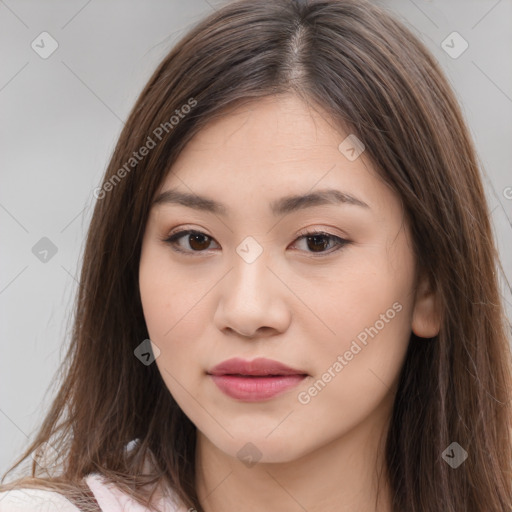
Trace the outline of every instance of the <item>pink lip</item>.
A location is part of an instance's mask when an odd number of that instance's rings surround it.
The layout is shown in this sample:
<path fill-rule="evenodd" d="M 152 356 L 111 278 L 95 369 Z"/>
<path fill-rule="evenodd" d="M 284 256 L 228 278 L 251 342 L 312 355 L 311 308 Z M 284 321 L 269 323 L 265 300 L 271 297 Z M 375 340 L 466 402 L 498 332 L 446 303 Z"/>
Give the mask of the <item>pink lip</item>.
<path fill-rule="evenodd" d="M 218 364 L 208 373 L 220 390 L 230 397 L 244 401 L 261 401 L 269 399 L 295 386 L 308 375 L 305 371 L 289 367 L 277 361 L 264 358 L 259 358 L 249 361 L 238 358 L 233 358 Z"/>

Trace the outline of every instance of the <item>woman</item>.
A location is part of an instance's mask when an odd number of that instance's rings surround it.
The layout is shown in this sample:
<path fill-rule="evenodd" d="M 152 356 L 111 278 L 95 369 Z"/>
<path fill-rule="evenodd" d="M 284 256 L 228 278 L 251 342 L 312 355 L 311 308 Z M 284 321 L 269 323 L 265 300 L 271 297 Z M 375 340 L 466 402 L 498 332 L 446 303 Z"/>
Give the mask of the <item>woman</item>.
<path fill-rule="evenodd" d="M 360 0 L 290 1 L 234 2 L 214 13 L 185 36 L 160 65 L 141 94 L 123 130 L 100 189 L 87 240 L 73 334 L 63 384 L 35 440 L 14 467 L 42 445 L 47 450 L 32 466 L 32 476 L 1 487 L 0 512 L 17 502 L 21 510 L 34 510 L 36 498 L 60 503 L 65 511 L 123 509 L 222 511 L 263 509 L 404 512 L 511 510 L 511 362 L 507 328 L 495 272 L 498 260 L 473 144 L 452 91 L 437 64 L 417 38 L 380 8 Z"/>

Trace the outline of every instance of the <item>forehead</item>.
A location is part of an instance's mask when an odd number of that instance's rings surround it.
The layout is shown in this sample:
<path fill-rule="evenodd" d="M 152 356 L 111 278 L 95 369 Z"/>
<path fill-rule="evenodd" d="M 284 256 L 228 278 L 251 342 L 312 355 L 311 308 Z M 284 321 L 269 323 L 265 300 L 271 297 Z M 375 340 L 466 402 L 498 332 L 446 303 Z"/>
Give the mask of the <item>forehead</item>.
<path fill-rule="evenodd" d="M 278 181 L 280 177 L 301 182 L 306 185 L 314 179 L 322 176 L 341 164 L 346 172 L 368 168 L 368 162 L 363 162 L 362 156 L 352 163 L 342 155 L 338 147 L 348 134 L 334 127 L 332 122 L 321 109 L 306 104 L 294 95 L 266 97 L 234 109 L 221 117 L 211 121 L 189 141 L 174 163 L 166 184 L 176 183 L 178 179 L 173 174 L 195 181 L 213 182 L 222 175 L 234 179 L 241 174 L 247 184 Z"/>
<path fill-rule="evenodd" d="M 192 140 L 188 146 L 189 150 L 199 151 L 223 147 L 231 149 L 242 148 L 247 152 L 257 145 L 265 145 L 271 152 L 273 148 L 280 148 L 280 151 L 290 151 L 298 154 L 314 147 L 332 145 L 340 141 L 343 136 L 339 129 L 334 128 L 334 124 L 320 107 L 304 103 L 301 99 L 294 95 L 285 95 L 265 97 L 232 109 L 220 118 L 210 121 Z"/>
<path fill-rule="evenodd" d="M 181 152 L 156 194 L 154 200 L 170 189 L 178 189 L 184 193 L 217 199 L 219 203 L 234 204 L 234 209 L 243 208 L 245 204 L 263 200 L 274 205 L 278 209 L 287 205 L 277 205 L 277 200 L 285 196 L 302 195 L 327 189 L 334 189 L 363 203 L 379 202 L 388 207 L 393 198 L 366 158 L 363 150 L 358 158 L 350 159 L 339 149 L 350 134 L 341 132 L 321 109 L 306 104 L 294 95 L 262 98 L 247 105 L 241 106 L 210 122 L 193 137 Z"/>

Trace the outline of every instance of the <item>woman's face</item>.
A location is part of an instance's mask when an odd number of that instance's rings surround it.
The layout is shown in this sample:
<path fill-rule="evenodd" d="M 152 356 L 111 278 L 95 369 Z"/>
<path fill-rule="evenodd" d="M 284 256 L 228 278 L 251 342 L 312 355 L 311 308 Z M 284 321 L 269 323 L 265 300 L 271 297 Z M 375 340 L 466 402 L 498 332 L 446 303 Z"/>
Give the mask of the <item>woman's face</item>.
<path fill-rule="evenodd" d="M 170 194 L 152 207 L 143 239 L 139 279 L 143 310 L 150 338 L 158 349 L 156 363 L 169 392 L 208 442 L 229 456 L 270 462 L 291 461 L 363 428 L 381 431 L 389 417 L 397 378 L 403 362 L 411 331 L 426 338 L 437 333 L 438 325 L 432 317 L 432 297 L 423 285 L 416 286 L 415 259 L 399 199 L 377 176 L 360 147 L 330 125 L 322 115 L 306 106 L 295 96 L 269 97 L 235 111 L 205 128 L 185 147 L 156 195 L 171 190 L 196 198 L 192 201 Z M 261 366 L 233 366 L 215 371 L 215 366 L 234 357 L 247 361 L 265 357 L 292 368 L 291 374 L 264 361 Z M 189 229 L 200 233 L 176 236 L 171 243 L 164 239 Z M 322 232 L 315 236 L 304 236 L 309 232 Z"/>

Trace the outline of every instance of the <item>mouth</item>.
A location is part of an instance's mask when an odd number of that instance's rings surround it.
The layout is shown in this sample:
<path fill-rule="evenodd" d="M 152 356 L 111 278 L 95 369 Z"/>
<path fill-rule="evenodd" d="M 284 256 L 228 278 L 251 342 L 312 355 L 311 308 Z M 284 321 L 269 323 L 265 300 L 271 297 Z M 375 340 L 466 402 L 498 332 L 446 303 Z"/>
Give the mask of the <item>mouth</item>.
<path fill-rule="evenodd" d="M 229 397 L 242 401 L 250 402 L 263 401 L 273 398 L 296 386 L 309 375 L 303 370 L 293 368 L 276 361 L 264 358 L 259 358 L 251 361 L 247 361 L 239 358 L 235 358 L 223 362 L 211 369 L 207 373 L 220 390 Z"/>

